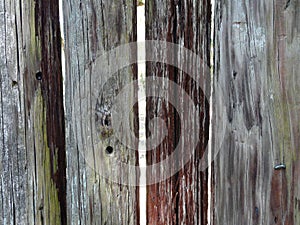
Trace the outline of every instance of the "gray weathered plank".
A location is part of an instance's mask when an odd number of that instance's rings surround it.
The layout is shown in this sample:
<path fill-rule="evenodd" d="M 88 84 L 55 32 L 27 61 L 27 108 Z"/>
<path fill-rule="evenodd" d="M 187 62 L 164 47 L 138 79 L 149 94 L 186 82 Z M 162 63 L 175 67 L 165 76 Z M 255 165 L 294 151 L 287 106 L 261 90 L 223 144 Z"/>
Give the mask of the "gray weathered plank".
<path fill-rule="evenodd" d="M 130 174 L 131 171 L 110 164 L 109 160 L 113 159 L 117 162 L 123 162 L 135 165 L 137 161 L 136 153 L 122 145 L 114 135 L 117 131 L 112 129 L 112 117 L 112 106 L 115 102 L 116 95 L 120 92 L 126 83 L 136 79 L 136 65 L 129 66 L 119 70 L 116 74 L 104 74 L 101 67 L 95 81 L 91 74 L 93 68 L 97 66 L 97 57 L 123 44 L 136 41 L 136 1 L 103 0 L 99 1 L 90 0 L 84 1 L 68 0 L 63 2 L 66 63 L 65 92 L 67 151 L 67 177 L 68 183 L 67 190 L 68 216 L 70 224 L 138 224 L 138 199 L 137 194 L 138 188 L 115 183 L 110 179 L 115 177 L 102 177 L 101 166 L 106 166 L 108 172 L 117 171 L 123 180 L 129 182 L 129 178 L 136 174 Z M 123 112 L 136 98 L 136 91 L 132 90 L 129 96 L 122 104 L 119 113 Z M 128 118 L 133 126 L 133 130 L 136 134 L 138 122 L 134 119 L 138 108 L 134 106 L 132 116 Z M 94 94 L 98 99 L 97 104 L 90 105 L 91 99 Z M 93 145 L 88 149 L 87 145 L 90 141 L 99 142 L 98 146 Z M 107 154 L 106 149 L 110 145 L 113 149 L 112 154 Z M 112 58 L 109 63 L 112 66 L 117 65 L 116 61 Z M 95 126 L 96 132 L 91 134 L 93 122 Z M 96 84 L 100 84 L 96 91 L 91 87 Z M 108 77 L 112 77 L 106 82 L 104 80 Z M 86 114 L 92 110 L 90 117 Z"/>
<path fill-rule="evenodd" d="M 1 207 L 0 214 L 0 224 L 11 224 L 22 221 L 22 217 L 26 212 L 26 206 L 24 205 L 26 198 L 26 174 L 24 169 L 25 163 L 25 149 L 24 130 L 25 126 L 24 122 L 23 95 L 22 83 L 18 85 L 20 78 L 18 71 L 19 67 L 18 62 L 18 54 L 16 46 L 18 42 L 17 37 L 15 20 L 19 19 L 16 14 L 14 1 L 7 2 L 1 1 L 0 6 L 0 36 L 1 40 L 0 45 L 0 86 L 1 84 L 0 100 L 1 104 L 0 111 L 0 134 L 1 138 L 0 151 L 0 174 L 1 178 L 0 185 L 0 203 Z"/>
<path fill-rule="evenodd" d="M 300 41 L 299 35 L 300 29 L 300 0 L 282 1 L 221 0 L 216 2 L 215 39 L 215 45 L 214 87 L 220 85 L 224 96 L 213 94 L 214 100 L 222 100 L 225 104 L 225 110 L 215 104 L 213 112 L 219 112 L 227 126 L 225 138 L 218 133 L 217 124 L 213 123 L 213 149 L 220 152 L 214 163 L 213 174 L 214 191 L 213 212 L 213 224 L 300 224 L 299 193 L 300 189 L 299 180 L 300 169 L 299 122 L 299 95 L 300 87 L 299 72 L 300 68 L 299 63 L 300 55 L 299 51 Z M 274 166 L 283 162 L 287 169 L 274 170 Z M 217 149 L 223 137 L 224 141 L 221 149 Z M 211 121 L 217 121 L 215 117 Z"/>

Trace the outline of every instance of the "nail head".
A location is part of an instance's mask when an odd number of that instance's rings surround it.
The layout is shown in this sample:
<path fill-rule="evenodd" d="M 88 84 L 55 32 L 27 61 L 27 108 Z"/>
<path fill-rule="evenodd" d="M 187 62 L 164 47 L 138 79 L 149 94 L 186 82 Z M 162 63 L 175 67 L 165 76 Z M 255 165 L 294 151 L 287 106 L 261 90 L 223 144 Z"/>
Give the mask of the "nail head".
<path fill-rule="evenodd" d="M 286 165 L 284 164 L 279 164 L 274 167 L 275 170 L 286 169 Z"/>

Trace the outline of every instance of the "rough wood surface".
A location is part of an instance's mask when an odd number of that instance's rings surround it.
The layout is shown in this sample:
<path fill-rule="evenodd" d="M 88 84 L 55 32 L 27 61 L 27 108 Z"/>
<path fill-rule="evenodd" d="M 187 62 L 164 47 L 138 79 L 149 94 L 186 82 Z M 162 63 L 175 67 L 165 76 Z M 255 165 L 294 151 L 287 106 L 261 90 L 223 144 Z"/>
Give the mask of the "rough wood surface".
<path fill-rule="evenodd" d="M 112 108 L 116 96 L 122 89 L 126 83 L 136 79 L 136 65 L 129 66 L 119 70 L 116 74 L 103 74 L 100 67 L 97 80 L 92 80 L 91 70 L 100 55 L 120 45 L 136 41 L 136 1 L 103 0 L 99 1 L 90 0 L 84 1 L 68 0 L 63 2 L 64 16 L 66 63 L 65 92 L 66 120 L 67 154 L 67 192 L 68 216 L 70 224 L 104 224 L 108 225 L 125 224 L 138 224 L 138 199 L 137 194 L 138 188 L 131 186 L 127 186 L 116 183 L 102 176 L 97 169 L 104 165 L 111 171 L 118 171 L 123 180 L 132 175 L 129 170 L 124 170 L 109 163 L 109 158 L 135 165 L 137 161 L 136 152 L 129 149 L 120 143 L 114 135 L 117 131 L 112 129 Z M 119 112 L 122 113 L 134 100 L 136 96 L 135 90 L 122 104 Z M 93 146 L 93 149 L 87 149 L 86 144 L 92 140 L 96 142 L 100 141 L 100 146 Z M 133 129 L 136 134 L 138 122 L 134 116 L 128 118 L 133 125 Z M 89 106 L 90 95 L 98 95 L 97 104 Z M 97 82 L 101 84 L 96 93 L 89 93 L 94 89 L 90 88 Z M 92 123 L 96 123 L 97 135 L 91 134 Z M 92 118 L 87 118 L 86 110 L 93 110 Z M 92 162 L 88 160 L 88 153 L 96 154 Z M 113 148 L 111 154 L 105 152 L 108 145 Z M 112 57 L 109 63 L 113 66 L 118 64 Z M 105 83 L 105 78 L 114 75 Z M 133 114 L 137 113 L 136 106 L 133 110 Z"/>
<path fill-rule="evenodd" d="M 0 2 L 0 218 L 0 224 L 139 224 L 138 188 L 119 184 L 103 177 L 93 170 L 110 161 L 94 157 L 94 165 L 85 160 L 84 143 L 90 140 L 88 134 L 91 123 L 95 123 L 104 155 L 107 146 L 113 146 L 113 153 L 105 156 L 134 165 L 138 164 L 136 152 L 129 150 L 115 139 L 111 125 L 111 108 L 116 96 L 126 83 L 136 79 L 136 64 L 120 69 L 97 93 L 89 93 L 91 84 L 91 68 L 98 56 L 119 45 L 136 40 L 136 1 L 82 1 L 68 0 L 63 2 L 66 58 L 65 95 L 66 118 L 64 118 L 61 61 L 61 37 L 59 29 L 58 1 L 29 0 L 25 1 L 4 0 Z M 214 62 L 214 85 L 213 102 L 220 100 L 225 104 L 225 109 L 213 104 L 212 125 L 212 147 L 215 152 L 220 151 L 212 166 L 212 185 L 211 224 L 276 224 L 295 225 L 300 224 L 300 118 L 300 62 L 300 0 L 257 1 L 245 0 L 217 0 L 215 12 Z M 174 81 L 191 96 L 194 102 L 201 110 L 200 143 L 191 161 L 179 172 L 167 180 L 147 187 L 147 224 L 207 224 L 208 194 L 208 173 L 200 171 L 199 161 L 206 147 L 208 135 L 208 105 L 200 88 L 185 74 L 177 68 L 159 63 L 147 63 L 147 76 L 166 77 Z M 146 4 L 146 38 L 178 43 L 200 55 L 207 66 L 210 58 L 210 5 L 208 1 L 183 0 L 179 1 L 148 0 Z M 167 157 L 174 150 L 183 129 L 188 135 L 182 155 L 193 137 L 186 129 L 194 120 L 180 121 L 180 114 L 169 104 L 167 99 L 147 98 L 147 124 L 153 117 L 162 117 L 170 134 L 153 152 L 147 154 L 147 164 L 151 165 Z M 87 106 L 84 97 L 95 94 L 99 97 L 97 103 L 90 108 L 95 111 L 95 122 L 75 113 Z M 137 104 L 129 117 L 134 133 L 138 134 Z M 221 120 L 227 123 L 226 137 L 221 136 L 216 123 Z M 127 107 L 137 98 L 134 89 L 122 106 Z M 170 98 L 176 94 L 168 85 L 160 87 Z M 120 171 L 124 181 L 131 171 Z M 156 135 L 165 135 L 157 123 Z M 275 170 L 274 165 L 285 164 L 285 169 Z M 156 171 L 147 170 L 148 176 L 157 176 Z M 154 93 L 155 88 L 148 85 L 146 91 Z M 180 95 L 178 97 L 179 106 L 185 107 Z M 175 168 L 161 168 L 159 174 Z M 147 126 L 147 136 L 151 135 L 151 128 Z M 205 83 L 201 88 L 209 88 Z M 111 170 L 121 170 L 112 166 Z M 222 91 L 215 92 L 220 86 Z"/>
<path fill-rule="evenodd" d="M 1 81 L 0 134 L 1 138 L 0 151 L 0 206 L 0 224 L 66 224 L 66 213 L 65 146 L 62 80 L 60 58 L 60 36 L 58 14 L 58 1 L 15 1 L 0 1 L 0 33 L 1 37 L 0 48 L 0 77 Z"/>
<path fill-rule="evenodd" d="M 299 203 L 300 185 L 299 181 L 300 173 L 299 119 L 300 111 L 299 105 L 300 79 L 299 49 L 300 43 L 300 0 L 294 0 L 282 1 L 222 0 L 216 1 L 215 44 L 215 75 L 214 83 L 220 85 L 223 92 L 223 100 L 226 105 L 226 109 L 223 113 L 223 119 L 227 124 L 227 130 L 222 147 L 214 164 L 213 173 L 214 191 L 213 224 L 283 224 L 287 225 L 300 224 L 300 210 Z M 213 128 L 213 142 L 216 147 L 223 138 L 218 135 L 217 129 Z M 274 170 L 274 166 L 282 163 L 286 164 L 286 169 Z M 220 111 L 224 110 L 215 106 L 214 111 Z M 221 96 L 213 95 L 215 100 Z"/>
<path fill-rule="evenodd" d="M 203 95 L 203 90 L 190 78 L 190 74 L 186 74 L 172 66 L 155 62 L 153 63 L 147 63 L 146 72 L 147 76 L 166 77 L 175 82 L 185 91 L 190 95 L 193 100 L 195 106 L 200 107 L 200 113 L 197 118 L 183 118 L 182 124 L 180 121 L 181 114 L 177 110 L 186 107 L 183 96 L 170 87 L 166 81 L 159 89 L 146 84 L 147 96 L 153 95 L 157 92 L 166 92 L 166 99 L 149 97 L 147 101 L 147 116 L 146 121 L 147 131 L 146 129 L 147 137 L 155 134 L 159 137 L 167 136 L 160 145 L 150 152 L 147 153 L 147 165 L 149 166 L 162 161 L 170 155 L 175 149 L 179 139 L 183 137 L 184 145 L 180 150 L 182 157 L 189 147 L 194 138 L 199 138 L 199 144 L 198 148 L 194 149 L 195 153 L 183 169 L 167 180 L 147 186 L 147 224 L 207 224 L 208 191 L 207 180 L 207 171 L 200 172 L 199 162 L 207 144 L 208 132 L 208 105 Z M 151 1 L 146 1 L 145 9 L 146 13 L 146 40 L 158 40 L 172 42 L 191 50 L 203 59 L 196 64 L 209 64 L 210 22 L 210 3 L 207 1 L 175 1 L 153 0 Z M 171 164 L 161 166 L 159 171 L 148 168 L 147 175 L 147 179 L 159 177 L 162 174 L 174 170 L 174 165 L 181 162 L 182 158 L 179 156 L 178 161 Z M 195 137 L 187 128 L 200 118 L 201 126 L 197 127 L 200 133 L 200 137 Z M 152 132 L 149 126 L 151 120 L 156 117 L 160 117 L 168 130 L 167 135 L 160 123 L 153 123 Z M 173 107 L 167 99 L 177 99 L 179 108 Z M 154 50 L 159 54 L 164 54 L 164 57 L 168 57 L 168 52 L 162 52 L 163 47 Z M 178 58 L 178 62 L 180 65 L 181 54 L 173 52 Z M 203 74 L 198 74 L 196 79 L 203 80 Z M 202 84 L 202 88 L 206 88 L 206 84 Z M 148 143 L 148 149 L 153 144 Z"/>

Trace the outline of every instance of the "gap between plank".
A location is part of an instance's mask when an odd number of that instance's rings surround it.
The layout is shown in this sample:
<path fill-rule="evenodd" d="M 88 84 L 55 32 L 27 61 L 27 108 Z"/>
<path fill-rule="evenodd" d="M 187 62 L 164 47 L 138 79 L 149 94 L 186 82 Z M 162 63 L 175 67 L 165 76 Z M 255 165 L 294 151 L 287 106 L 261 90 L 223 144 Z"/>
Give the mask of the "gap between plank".
<path fill-rule="evenodd" d="M 145 77 L 146 79 L 146 62 L 139 62 L 138 65 L 138 84 L 139 88 L 138 92 L 139 124 L 139 147 L 138 145 L 139 153 L 139 167 L 146 167 L 146 132 L 145 128 L 146 120 L 146 99 L 141 96 L 146 96 Z M 137 13 L 137 42 L 145 42 L 145 12 L 144 1 L 138 0 Z M 146 225 L 146 185 L 140 185 L 139 190 L 139 202 L 140 218 L 139 225 Z M 145 184 L 146 179 L 146 175 L 145 170 L 140 170 L 145 172 L 141 173 L 140 184 Z M 138 55 L 143 54 L 146 49 L 138 48 Z"/>
<path fill-rule="evenodd" d="M 61 41 L 61 62 L 63 83 L 63 101 L 64 111 L 66 111 L 65 98 L 65 82 L 66 78 L 65 73 L 66 72 L 65 65 L 65 51 L 64 42 L 65 38 L 64 31 L 64 23 L 63 6 L 63 0 L 59 0 L 59 21 L 60 25 Z"/>

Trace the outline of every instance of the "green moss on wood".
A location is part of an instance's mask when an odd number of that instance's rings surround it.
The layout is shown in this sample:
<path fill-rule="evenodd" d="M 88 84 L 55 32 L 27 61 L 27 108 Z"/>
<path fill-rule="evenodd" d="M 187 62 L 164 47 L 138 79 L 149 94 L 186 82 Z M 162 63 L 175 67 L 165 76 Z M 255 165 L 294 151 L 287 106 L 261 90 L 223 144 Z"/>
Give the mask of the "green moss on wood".
<path fill-rule="evenodd" d="M 46 224 L 60 224 L 60 204 L 58 198 L 58 191 L 52 178 L 52 174 L 56 173 L 57 167 L 57 157 L 53 157 L 53 162 L 51 162 L 51 155 L 50 157 L 51 152 L 48 146 L 47 139 L 46 114 L 44 102 L 40 89 L 37 90 L 34 100 L 34 108 L 33 106 L 34 114 L 34 126 L 35 142 L 37 165 L 36 163 L 37 171 L 37 184 L 38 192 L 37 196 L 39 201 L 37 205 L 44 205 L 41 209 L 43 214 L 44 220 Z M 51 171 L 51 163 L 53 163 L 53 167 L 55 171 Z M 57 155 L 57 152 L 54 153 Z"/>

